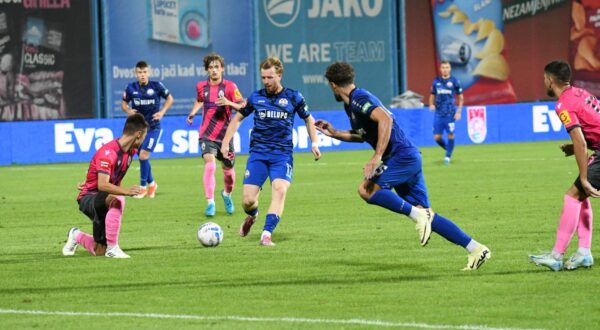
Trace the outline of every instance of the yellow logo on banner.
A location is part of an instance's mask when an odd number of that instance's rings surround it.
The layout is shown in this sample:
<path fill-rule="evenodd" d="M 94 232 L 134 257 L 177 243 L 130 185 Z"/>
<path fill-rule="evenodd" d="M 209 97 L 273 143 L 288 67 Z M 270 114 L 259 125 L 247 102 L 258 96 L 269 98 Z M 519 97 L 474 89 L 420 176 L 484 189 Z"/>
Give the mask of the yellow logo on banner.
<path fill-rule="evenodd" d="M 564 110 L 560 112 L 559 115 L 560 120 L 562 121 L 564 125 L 567 125 L 571 123 L 571 118 L 567 110 Z"/>

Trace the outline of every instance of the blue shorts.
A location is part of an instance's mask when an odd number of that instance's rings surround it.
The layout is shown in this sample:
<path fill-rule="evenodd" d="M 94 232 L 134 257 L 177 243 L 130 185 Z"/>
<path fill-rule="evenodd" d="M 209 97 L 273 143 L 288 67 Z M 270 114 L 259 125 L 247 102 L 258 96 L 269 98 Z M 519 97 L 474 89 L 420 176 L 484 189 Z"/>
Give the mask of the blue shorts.
<path fill-rule="evenodd" d="M 411 157 L 392 157 L 384 161 L 378 168 L 374 177 L 369 180 L 377 184 L 383 189 L 394 189 L 398 195 L 414 206 L 420 205 L 426 208 L 430 206 L 426 187 L 422 170 L 421 154 L 416 154 Z"/>
<path fill-rule="evenodd" d="M 434 116 L 433 133 L 435 135 L 442 135 L 445 131 L 449 134 L 454 134 L 455 126 L 455 121 L 453 116 L 451 117 L 446 117 Z"/>
<path fill-rule="evenodd" d="M 162 130 L 159 128 L 157 129 L 149 129 L 145 138 L 145 139 L 140 148 L 140 150 L 145 150 L 151 152 L 153 152 L 158 142 Z"/>
<path fill-rule="evenodd" d="M 261 187 L 269 176 L 271 182 L 276 179 L 283 179 L 291 183 L 293 174 L 293 156 L 290 154 L 276 154 L 254 153 L 250 153 L 247 163 L 243 183 L 254 185 Z"/>

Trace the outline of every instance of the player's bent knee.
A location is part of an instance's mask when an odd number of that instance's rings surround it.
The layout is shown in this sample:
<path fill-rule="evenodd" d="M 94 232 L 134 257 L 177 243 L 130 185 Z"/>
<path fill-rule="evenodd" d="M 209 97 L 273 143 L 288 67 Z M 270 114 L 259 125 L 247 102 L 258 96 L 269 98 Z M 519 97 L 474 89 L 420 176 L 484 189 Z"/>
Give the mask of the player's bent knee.
<path fill-rule="evenodd" d="M 126 197 L 122 196 L 109 195 L 107 204 L 109 208 L 116 208 L 122 210 L 124 210 L 125 204 L 125 198 Z"/>
<path fill-rule="evenodd" d="M 358 193 L 363 200 L 368 201 L 372 196 L 378 189 L 374 189 L 376 188 L 376 184 L 368 180 L 366 180 L 359 186 L 358 191 Z"/>

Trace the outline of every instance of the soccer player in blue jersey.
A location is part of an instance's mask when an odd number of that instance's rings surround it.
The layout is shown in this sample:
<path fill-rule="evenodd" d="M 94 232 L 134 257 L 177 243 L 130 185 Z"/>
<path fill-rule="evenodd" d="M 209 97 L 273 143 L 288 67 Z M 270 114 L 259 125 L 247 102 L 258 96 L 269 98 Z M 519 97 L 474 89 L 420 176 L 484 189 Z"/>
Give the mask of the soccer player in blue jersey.
<path fill-rule="evenodd" d="M 337 101 L 343 102 L 346 113 L 350 120 L 351 130 L 337 130 L 328 121 L 318 120 L 315 124 L 318 130 L 328 136 L 347 142 L 368 142 L 376 152 L 364 166 L 364 179 L 359 187 L 359 194 L 367 203 L 376 205 L 407 216 L 415 222 L 421 245 L 424 246 L 428 243 L 432 230 L 448 240 L 467 249 L 468 253 L 468 263 L 464 270 L 476 270 L 491 256 L 490 250 L 485 246 L 475 241 L 450 220 L 432 211 L 429 203 L 427 191 L 422 171 L 421 152 L 411 143 L 397 124 L 393 115 L 377 98 L 365 89 L 357 88 L 354 83 L 355 71 L 349 63 L 337 62 L 328 67 L 325 75 Z"/>
<path fill-rule="evenodd" d="M 243 208 L 247 216 L 240 228 L 240 234 L 243 238 L 248 234 L 258 215 L 258 198 L 262 187 L 268 176 L 271 180 L 272 192 L 271 203 L 267 211 L 265 223 L 259 244 L 266 246 L 273 246 L 271 235 L 280 220 L 284 207 L 286 193 L 291 183 L 293 174 L 293 134 L 294 118 L 296 114 L 304 120 L 312 143 L 311 150 L 316 160 L 320 159 L 320 153 L 317 143 L 317 136 L 313 118 L 310 113 L 303 97 L 299 92 L 285 87 L 281 84 L 283 66 L 280 60 L 270 56 L 260 64 L 260 70 L 261 78 L 264 88 L 251 94 L 245 106 L 239 110 L 230 123 L 221 144 L 221 154 L 229 158 L 229 144 L 243 119 L 254 112 L 254 126 L 251 134 L 250 153 L 246 167 L 243 190 Z"/>
<path fill-rule="evenodd" d="M 429 102 L 429 109 L 435 112 L 433 128 L 434 139 L 446 152 L 444 162 L 448 166 L 450 163 L 454 147 L 454 141 L 455 121 L 460 120 L 462 107 L 464 102 L 461 85 L 458 79 L 451 76 L 451 64 L 447 61 L 442 61 L 440 65 L 440 75 L 433 80 Z M 442 136 L 444 131 L 447 132 L 447 143 Z M 455 104 L 455 95 L 458 99 L 458 105 Z"/>
<path fill-rule="evenodd" d="M 140 180 L 141 192 L 134 198 L 143 198 L 145 197 L 154 198 L 158 186 L 154 180 L 149 159 L 160 137 L 161 130 L 160 125 L 160 121 L 171 106 L 173 102 L 173 98 L 169 91 L 161 82 L 149 80 L 149 67 L 146 62 L 141 61 L 136 64 L 135 71 L 137 81 L 127 85 L 123 95 L 121 108 L 128 116 L 138 112 L 143 115 L 150 126 L 145 139 L 139 151 L 140 173 Z M 160 101 L 161 97 L 165 99 L 164 105 L 160 108 Z"/>

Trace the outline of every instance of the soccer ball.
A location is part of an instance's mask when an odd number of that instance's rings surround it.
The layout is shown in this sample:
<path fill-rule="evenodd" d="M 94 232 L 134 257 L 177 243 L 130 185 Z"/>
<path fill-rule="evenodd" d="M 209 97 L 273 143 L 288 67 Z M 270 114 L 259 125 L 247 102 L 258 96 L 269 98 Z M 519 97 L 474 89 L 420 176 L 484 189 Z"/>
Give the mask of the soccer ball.
<path fill-rule="evenodd" d="M 223 238 L 223 231 L 219 225 L 212 222 L 207 222 L 209 223 L 202 224 L 199 228 L 197 233 L 197 237 L 199 241 L 203 246 L 208 247 L 216 247 L 222 242 Z"/>

